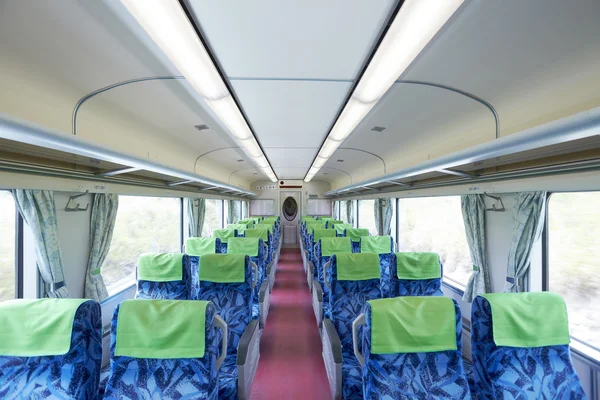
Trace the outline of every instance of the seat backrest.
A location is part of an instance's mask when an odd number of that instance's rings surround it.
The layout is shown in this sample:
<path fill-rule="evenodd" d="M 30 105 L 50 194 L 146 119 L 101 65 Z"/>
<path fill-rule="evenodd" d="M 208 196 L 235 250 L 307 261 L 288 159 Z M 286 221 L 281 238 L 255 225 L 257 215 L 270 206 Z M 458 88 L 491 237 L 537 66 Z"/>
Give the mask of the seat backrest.
<path fill-rule="evenodd" d="M 399 252 L 394 254 L 393 260 L 390 264 L 390 297 L 405 296 L 443 296 L 441 285 L 441 264 L 439 255 L 437 253 L 419 252 Z"/>
<path fill-rule="evenodd" d="M 352 225 L 351 224 L 341 223 L 336 223 L 332 225 L 336 231 L 337 236 L 340 237 L 345 237 L 346 235 L 346 229 L 352 229 Z"/>
<path fill-rule="evenodd" d="M 272 260 L 274 250 L 271 245 L 272 241 L 271 235 L 267 229 L 263 228 L 254 228 L 245 230 L 245 238 L 257 238 L 261 239 L 266 246 L 266 252 L 267 250 L 266 256 L 265 265 L 269 265 Z"/>
<path fill-rule="evenodd" d="M 333 220 L 328 220 L 326 223 L 326 227 L 329 228 L 334 228 L 336 224 L 343 224 L 343 221 L 339 220 L 331 219 Z"/>
<path fill-rule="evenodd" d="M 517 398 L 571 399 L 585 399 L 585 394 L 571 360 L 569 345 L 568 317 L 564 299 L 555 293 L 542 292 L 538 293 L 494 293 L 476 297 L 472 304 L 471 335 L 475 391 L 480 399 L 493 399 L 506 397 Z"/>
<path fill-rule="evenodd" d="M 237 254 L 248 255 L 252 261 L 257 265 L 258 273 L 258 279 L 255 288 L 255 302 L 258 302 L 258 294 L 261 286 L 266 277 L 266 267 L 267 269 L 266 258 L 267 252 L 262 239 L 254 237 L 241 237 L 237 238 L 231 238 L 229 241 L 227 254 Z"/>
<path fill-rule="evenodd" d="M 221 241 L 219 238 L 199 237 L 191 237 L 186 240 L 185 251 L 186 254 L 192 256 L 199 256 L 205 254 L 219 254 L 221 250 Z"/>
<path fill-rule="evenodd" d="M 155 299 L 188 300 L 191 281 L 189 273 L 189 256 L 179 253 L 156 253 L 154 254 L 143 254 L 139 256 L 137 267 L 137 290 L 134 298 L 147 299 Z"/>
<path fill-rule="evenodd" d="M 213 230 L 213 237 L 215 238 L 219 238 L 221 242 L 221 249 L 220 253 L 225 254 L 227 251 L 227 245 L 229 238 L 236 237 L 238 236 L 238 233 L 236 229 L 231 229 L 225 228 L 227 229 L 217 229 Z"/>
<path fill-rule="evenodd" d="M 111 365 L 110 374 L 105 391 L 104 399 L 145 398 L 216 398 L 218 391 L 217 359 L 219 358 L 221 337 L 215 326 L 216 308 L 208 301 L 140 300 L 126 300 L 118 306 L 113 313 L 111 331 Z"/>
<path fill-rule="evenodd" d="M 362 337 L 362 347 L 364 360 L 363 377 L 364 399 L 387 398 L 395 398 L 471 399 L 471 397 L 462 357 L 462 320 L 459 306 L 454 300 L 444 297 L 397 297 L 388 299 L 372 300 L 365 306 L 365 324 Z"/>
<path fill-rule="evenodd" d="M 343 237 L 336 237 L 335 235 L 331 237 L 322 237 L 315 246 L 315 257 L 316 261 L 315 266 L 315 277 L 323 286 L 324 282 L 323 267 L 329 260 L 332 255 L 339 253 L 346 253 L 351 252 L 351 243 L 349 238 Z M 323 288 L 326 293 L 326 288 Z"/>
<path fill-rule="evenodd" d="M 226 229 L 235 230 L 237 231 L 236 237 L 241 236 L 243 236 L 245 231 L 247 228 L 248 227 L 244 224 L 238 224 L 228 224 Z"/>
<path fill-rule="evenodd" d="M 252 310 L 254 299 L 254 287 L 256 283 L 250 257 L 242 254 L 216 254 L 200 256 L 198 264 L 198 272 L 192 275 L 192 285 L 191 298 L 195 300 L 209 300 L 214 304 L 217 313 L 224 319 L 228 326 L 228 353 L 235 354 L 241 336 L 252 319 Z"/>
<path fill-rule="evenodd" d="M 330 258 L 330 266 L 324 272 L 326 281 L 325 285 L 330 287 L 328 294 L 328 301 L 329 305 L 326 312 L 332 321 L 340 338 L 343 348 L 352 354 L 352 324 L 355 319 L 362 311 L 367 301 L 382 298 L 381 285 L 381 273 L 378 255 L 374 253 L 337 253 Z"/>
<path fill-rule="evenodd" d="M 0 398 L 37 399 L 52 398 L 85 400 L 96 398 L 99 385 L 102 355 L 102 326 L 100 305 L 93 300 L 77 299 L 50 299 L 26 300 L 20 299 L 0 303 L 0 392 Z"/>
<path fill-rule="evenodd" d="M 347 228 L 346 231 L 346 237 L 350 238 L 352 242 L 352 252 L 360 252 L 360 245 L 361 237 L 369 236 L 369 230 L 364 228 Z"/>
<path fill-rule="evenodd" d="M 359 252 L 374 253 L 379 254 L 382 276 L 382 285 L 384 297 L 390 297 L 391 289 L 391 282 L 390 277 L 391 266 L 394 261 L 393 250 L 394 252 L 394 242 L 392 236 L 361 236 L 359 239 Z"/>

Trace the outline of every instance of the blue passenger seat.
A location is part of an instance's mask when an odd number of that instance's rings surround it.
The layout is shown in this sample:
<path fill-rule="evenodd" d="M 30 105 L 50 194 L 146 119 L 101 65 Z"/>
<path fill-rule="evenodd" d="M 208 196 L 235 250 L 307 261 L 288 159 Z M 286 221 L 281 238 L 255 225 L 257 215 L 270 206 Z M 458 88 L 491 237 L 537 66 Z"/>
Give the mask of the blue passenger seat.
<path fill-rule="evenodd" d="M 144 254 L 138 257 L 137 272 L 137 290 L 134 298 L 147 299 L 187 300 L 189 297 L 189 293 L 191 282 L 189 264 L 190 260 L 189 256 L 179 253 L 160 253 L 156 254 Z"/>
<path fill-rule="evenodd" d="M 362 236 L 359 240 L 359 252 L 364 253 L 375 253 L 379 255 L 382 277 L 382 282 L 384 297 L 390 297 L 391 288 L 390 287 L 391 282 L 390 281 L 391 266 L 394 262 L 394 239 L 390 236 Z"/>
<path fill-rule="evenodd" d="M 191 237 L 186 240 L 185 249 L 185 253 L 190 256 L 198 256 L 206 254 L 219 254 L 221 251 L 221 241 L 219 238 L 201 237 Z"/>
<path fill-rule="evenodd" d="M 192 276 L 192 299 L 212 301 L 218 313 L 228 325 L 228 342 L 227 355 L 219 374 L 219 399 L 249 399 L 252 384 L 258 363 L 260 334 L 259 321 L 252 318 L 252 308 L 254 292 L 253 288 L 256 284 L 255 276 L 249 256 L 238 254 L 216 254 L 201 256 L 199 260 L 199 271 Z"/>
<path fill-rule="evenodd" d="M 586 399 L 585 393 L 572 363 L 569 347 L 570 340 L 566 305 L 563 298 L 557 294 L 548 292 L 537 293 L 494 293 L 476 297 L 472 304 L 471 337 L 475 387 L 473 391 L 481 399 L 513 398 L 518 399 Z"/>
<path fill-rule="evenodd" d="M 390 267 L 390 293 L 387 297 L 408 296 L 443 296 L 441 285 L 441 263 L 438 253 L 418 252 L 399 252 L 394 254 Z"/>
<path fill-rule="evenodd" d="M 353 323 L 353 342 L 355 355 L 362 366 L 364 394 L 364 399 L 374 400 L 385 399 L 426 399 L 447 400 L 472 399 L 463 363 L 461 338 L 462 332 L 462 320 L 459 305 L 451 298 L 426 296 L 428 297 L 400 297 L 368 301 L 364 311 Z"/>
<path fill-rule="evenodd" d="M 219 252 L 217 253 L 225 254 L 227 251 L 227 245 L 229 238 L 236 237 L 238 236 L 238 233 L 236 229 L 229 229 L 225 228 L 227 229 L 217 229 L 213 230 L 213 238 L 217 238 L 220 239 L 221 243 L 221 248 Z"/>
<path fill-rule="evenodd" d="M 210 302 L 201 301 L 149 300 L 126 300 L 115 309 L 112 320 L 110 349 L 111 353 L 110 375 L 105 389 L 104 400 L 134 399 L 146 400 L 155 399 L 218 399 L 218 371 L 226 354 L 227 338 L 221 333 L 227 331 L 227 326 L 216 313 L 215 308 Z"/>
<path fill-rule="evenodd" d="M 353 320 L 360 314 L 368 300 L 382 298 L 381 285 L 381 273 L 379 259 L 375 253 L 353 253 L 349 252 L 336 254 L 331 257 L 330 266 L 326 270 L 325 286 L 330 286 L 327 302 L 329 305 L 326 317 L 323 321 L 323 355 L 332 392 L 334 398 L 355 399 L 363 399 L 362 376 L 361 367 L 353 352 L 352 329 Z"/>
<path fill-rule="evenodd" d="M 100 305 L 93 300 L 77 299 L 52 299 L 24 300 L 20 299 L 0 303 L 0 382 L 0 399 L 37 399 L 82 400 L 95 399 L 98 393 L 102 355 L 102 326 Z"/>
<path fill-rule="evenodd" d="M 364 228 L 347 228 L 345 232 L 345 236 L 351 238 L 352 244 L 352 252 L 359 253 L 360 251 L 360 242 L 362 237 L 369 236 L 369 230 Z"/>

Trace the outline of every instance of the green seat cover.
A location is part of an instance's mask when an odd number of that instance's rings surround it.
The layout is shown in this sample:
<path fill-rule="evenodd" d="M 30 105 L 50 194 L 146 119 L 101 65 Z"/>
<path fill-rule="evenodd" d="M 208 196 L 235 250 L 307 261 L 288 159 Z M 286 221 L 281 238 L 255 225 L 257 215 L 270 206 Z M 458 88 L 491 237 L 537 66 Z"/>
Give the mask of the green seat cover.
<path fill-rule="evenodd" d="M 331 224 L 335 225 L 337 224 L 341 224 L 345 223 L 341 220 L 329 220 L 328 222 Z"/>
<path fill-rule="evenodd" d="M 481 295 L 490 303 L 491 307 L 494 343 L 498 346 L 521 347 L 537 347 L 559 345 L 568 345 L 570 341 L 567 310 L 564 299 L 558 294 L 550 292 L 530 292 L 526 293 L 493 293 Z"/>
<path fill-rule="evenodd" d="M 302 223 L 303 222 L 315 221 L 317 220 L 313 217 L 309 216 L 305 216 L 301 218 Z"/>
<path fill-rule="evenodd" d="M 269 242 L 268 238 L 269 230 L 266 228 L 261 228 L 256 228 L 248 229 L 245 231 L 245 235 L 247 238 L 250 237 L 254 237 L 262 239 L 263 241 L 267 243 Z"/>
<path fill-rule="evenodd" d="M 341 281 L 351 281 L 375 279 L 380 279 L 381 275 L 379 256 L 374 253 L 336 253 L 337 267 L 337 278 Z"/>
<path fill-rule="evenodd" d="M 391 247 L 391 236 L 366 236 L 361 238 L 361 252 L 368 252 L 380 254 L 386 254 L 392 252 Z"/>
<path fill-rule="evenodd" d="M 205 353 L 205 338 L 206 308 L 209 301 L 185 300 L 156 300 L 140 299 L 138 300 L 125 300 L 120 306 L 118 315 L 116 332 L 115 355 L 138 358 L 163 359 L 202 358 Z"/>
<path fill-rule="evenodd" d="M 193 256 L 199 256 L 205 254 L 214 254 L 216 251 L 216 238 L 193 237 L 187 239 L 185 247 L 186 254 Z"/>
<path fill-rule="evenodd" d="M 253 227 L 254 223 L 254 221 L 249 219 L 244 219 L 246 220 L 242 220 L 238 221 L 238 224 L 243 225 L 244 225 L 246 229 L 251 228 Z"/>
<path fill-rule="evenodd" d="M 240 254 L 247 255 L 251 257 L 255 257 L 258 256 L 259 248 L 259 239 L 255 237 L 240 237 L 236 238 L 231 238 L 228 243 L 227 254 Z"/>
<path fill-rule="evenodd" d="M 338 224 L 334 224 L 334 228 L 337 234 L 344 234 L 345 230 L 348 229 L 352 229 L 352 225 L 350 224 L 340 223 L 336 223 Z"/>
<path fill-rule="evenodd" d="M 347 229 L 346 230 L 346 236 L 350 238 L 353 242 L 360 242 L 361 238 L 362 237 L 369 236 L 369 230 L 364 228 L 349 228 Z"/>
<path fill-rule="evenodd" d="M 308 233 L 312 235 L 315 229 L 326 229 L 325 224 L 318 222 L 314 222 L 316 223 L 311 223 L 307 224 L 307 229 Z"/>
<path fill-rule="evenodd" d="M 260 229 L 260 228 L 267 229 L 272 235 L 273 231 L 273 224 L 267 223 L 260 223 L 256 225 L 255 224 L 255 228 Z"/>
<path fill-rule="evenodd" d="M 227 227 L 227 229 L 233 230 L 233 229 L 237 230 L 238 234 L 239 235 L 243 234 L 247 227 L 245 224 L 229 224 Z"/>
<path fill-rule="evenodd" d="M 261 222 L 261 218 L 255 217 L 249 219 L 252 219 L 255 225 L 260 223 Z"/>
<path fill-rule="evenodd" d="M 397 276 L 399 279 L 414 280 L 436 279 L 441 278 L 441 268 L 438 254 L 430 252 L 399 252 L 394 254 L 396 255 Z"/>
<path fill-rule="evenodd" d="M 321 240 L 321 256 L 330 256 L 334 254 L 345 253 L 352 253 L 352 247 L 350 239 L 346 237 L 323 237 Z"/>
<path fill-rule="evenodd" d="M 371 307 L 371 353 L 376 354 L 417 353 L 457 350 L 456 335 L 456 313 L 454 304 L 451 298 L 430 296 L 416 296 L 412 297 L 401 297 L 373 300 L 368 301 Z"/>
<path fill-rule="evenodd" d="M 0 356 L 29 357 L 65 355 L 70 349 L 74 318 L 79 305 L 91 300 L 85 299 L 17 299 L 0 303 Z"/>
<path fill-rule="evenodd" d="M 229 238 L 236 237 L 235 232 L 235 230 L 231 229 L 216 229 L 214 230 L 213 231 L 213 236 L 214 238 L 218 238 L 220 239 L 222 243 L 228 243 Z"/>
<path fill-rule="evenodd" d="M 245 281 L 245 261 L 246 255 L 242 254 L 208 254 L 200 257 L 199 266 L 199 275 L 200 281 L 206 281 L 220 283 L 240 283 Z"/>
<path fill-rule="evenodd" d="M 336 237 L 336 232 L 335 230 L 327 229 L 314 229 L 313 238 L 313 242 L 316 243 L 322 238 L 327 237 Z"/>
<path fill-rule="evenodd" d="M 183 254 L 179 253 L 159 253 L 155 254 L 143 254 L 138 257 L 137 276 L 138 280 L 142 280 L 154 282 L 165 282 L 182 280 L 183 270 Z"/>

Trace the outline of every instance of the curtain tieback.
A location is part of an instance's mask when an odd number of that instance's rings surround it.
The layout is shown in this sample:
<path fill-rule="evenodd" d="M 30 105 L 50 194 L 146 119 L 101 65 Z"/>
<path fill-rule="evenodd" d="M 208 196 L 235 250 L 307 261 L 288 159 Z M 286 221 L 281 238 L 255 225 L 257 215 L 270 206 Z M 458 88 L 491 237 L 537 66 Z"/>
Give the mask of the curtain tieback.
<path fill-rule="evenodd" d="M 473 271 L 477 271 L 475 272 L 479 271 L 479 267 L 475 265 L 473 265 Z"/>
<path fill-rule="evenodd" d="M 511 277 L 506 277 L 506 282 L 511 283 L 509 284 L 514 284 L 515 282 L 515 278 Z"/>
<path fill-rule="evenodd" d="M 100 275 L 101 273 L 101 268 L 97 268 L 97 269 L 91 271 L 91 275 Z"/>

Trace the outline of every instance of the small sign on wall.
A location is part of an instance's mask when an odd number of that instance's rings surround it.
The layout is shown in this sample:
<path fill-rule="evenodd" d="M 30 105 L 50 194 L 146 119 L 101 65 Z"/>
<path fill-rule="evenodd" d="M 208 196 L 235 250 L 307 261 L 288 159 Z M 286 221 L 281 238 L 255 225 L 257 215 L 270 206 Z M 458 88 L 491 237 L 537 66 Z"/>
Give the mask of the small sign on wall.
<path fill-rule="evenodd" d="M 274 185 L 270 185 L 268 186 L 256 186 L 256 190 L 272 190 L 276 189 L 276 186 Z"/>

